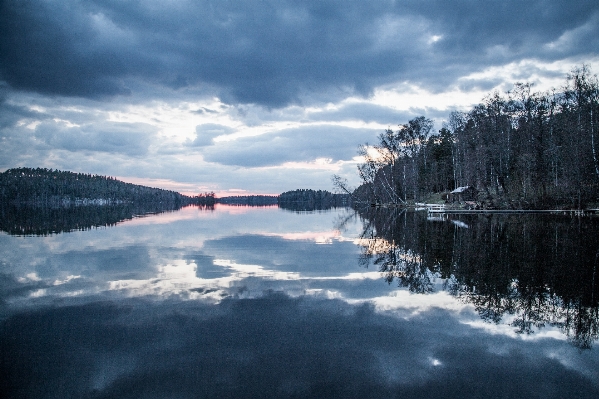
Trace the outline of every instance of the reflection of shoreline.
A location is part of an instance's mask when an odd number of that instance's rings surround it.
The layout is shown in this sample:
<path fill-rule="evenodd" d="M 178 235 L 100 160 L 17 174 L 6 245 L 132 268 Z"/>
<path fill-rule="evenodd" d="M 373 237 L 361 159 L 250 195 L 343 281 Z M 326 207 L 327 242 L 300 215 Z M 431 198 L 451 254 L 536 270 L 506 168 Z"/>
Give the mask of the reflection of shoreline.
<path fill-rule="evenodd" d="M 423 213 L 379 209 L 362 212 L 365 228 L 359 243 L 363 247 L 360 262 L 363 266 L 376 265 L 388 283 L 395 281 L 416 293 L 434 292 L 440 285 L 436 280 L 441 279 L 443 288 L 456 297 L 474 305 L 481 318 L 488 322 L 499 323 L 510 315 L 511 326 L 516 327 L 518 333 L 530 334 L 549 325 L 559 327 L 577 347 L 588 348 L 599 338 L 599 275 L 595 272 L 599 266 L 599 219 L 544 215 L 460 215 L 453 218 L 428 217 Z"/>
<path fill-rule="evenodd" d="M 141 217 L 160 214 L 180 210 L 181 206 L 164 206 L 158 202 L 147 204 L 89 205 L 44 207 L 20 206 L 0 204 L 0 229 L 11 235 L 25 236 L 48 235 L 74 231 L 81 231 L 96 228 L 113 226 L 121 222 Z M 197 205 L 193 207 L 207 210 L 214 209 L 213 206 Z"/>
<path fill-rule="evenodd" d="M 279 204 L 278 207 L 286 211 L 294 212 L 298 213 L 313 212 L 326 212 L 330 211 L 334 209 L 351 209 L 347 206 L 333 206 L 329 205 L 325 206 L 313 205 L 315 204 L 298 203 L 294 204 L 286 203 L 284 204 Z"/>

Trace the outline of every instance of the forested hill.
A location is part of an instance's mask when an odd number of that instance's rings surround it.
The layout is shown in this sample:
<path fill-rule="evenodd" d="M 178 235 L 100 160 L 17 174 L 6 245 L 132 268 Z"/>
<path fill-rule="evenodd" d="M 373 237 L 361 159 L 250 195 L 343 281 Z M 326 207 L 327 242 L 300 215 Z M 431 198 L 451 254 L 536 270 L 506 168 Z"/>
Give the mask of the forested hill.
<path fill-rule="evenodd" d="M 214 194 L 205 194 L 194 197 L 189 197 L 173 191 L 133 184 L 123 182 L 111 177 L 40 168 L 16 168 L 0 173 L 0 201 L 7 203 L 38 206 L 88 205 L 111 205 L 131 203 L 136 204 L 158 204 L 177 207 L 195 203 L 199 204 L 214 203 Z"/>
<path fill-rule="evenodd" d="M 281 208 L 303 210 L 326 209 L 334 207 L 344 207 L 350 205 L 350 196 L 347 194 L 336 194 L 323 190 L 299 189 L 298 190 L 288 191 L 279 195 L 278 199 L 278 203 Z"/>
<path fill-rule="evenodd" d="M 216 202 L 222 204 L 234 205 L 255 206 L 266 206 L 277 205 L 278 197 L 269 195 L 250 195 L 246 196 L 235 196 L 221 197 L 216 199 Z"/>

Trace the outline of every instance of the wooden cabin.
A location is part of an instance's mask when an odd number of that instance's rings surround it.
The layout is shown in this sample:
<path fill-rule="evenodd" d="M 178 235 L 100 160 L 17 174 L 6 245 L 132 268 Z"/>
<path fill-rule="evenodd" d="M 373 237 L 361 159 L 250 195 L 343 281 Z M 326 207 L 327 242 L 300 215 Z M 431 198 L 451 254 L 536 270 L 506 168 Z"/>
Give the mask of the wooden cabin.
<path fill-rule="evenodd" d="M 475 201 L 477 193 L 475 188 L 470 186 L 461 186 L 452 191 L 448 195 L 448 202 L 458 202 L 462 203 L 468 201 Z"/>

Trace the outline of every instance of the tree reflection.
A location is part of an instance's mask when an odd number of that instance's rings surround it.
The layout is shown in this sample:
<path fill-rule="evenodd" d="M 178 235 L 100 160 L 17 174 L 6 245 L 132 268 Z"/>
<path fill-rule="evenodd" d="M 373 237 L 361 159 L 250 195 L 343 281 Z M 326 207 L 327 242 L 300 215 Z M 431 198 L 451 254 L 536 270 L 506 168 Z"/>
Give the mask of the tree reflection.
<path fill-rule="evenodd" d="M 38 235 L 42 236 L 80 230 L 88 230 L 93 228 L 113 226 L 120 222 L 144 215 L 155 214 L 180 210 L 181 206 L 153 203 L 138 205 L 131 204 L 113 205 L 90 205 L 82 206 L 48 207 L 15 206 L 0 202 L 0 230 L 4 231 L 11 235 Z M 193 205 L 203 209 L 214 209 L 214 205 Z"/>
<path fill-rule="evenodd" d="M 508 321 L 520 334 L 528 334 L 547 326 L 558 326 L 573 344 L 581 348 L 589 348 L 599 336 L 598 319 L 599 277 L 597 271 L 599 260 L 599 219 L 594 217 L 577 217 L 550 215 L 464 214 L 429 218 L 425 212 L 409 212 L 397 209 L 368 209 L 359 212 L 365 222 L 361 241 L 362 251 L 359 263 L 364 266 L 375 265 L 389 284 L 394 281 L 416 293 L 426 293 L 441 289 L 473 305 L 483 320 L 494 323 Z"/>

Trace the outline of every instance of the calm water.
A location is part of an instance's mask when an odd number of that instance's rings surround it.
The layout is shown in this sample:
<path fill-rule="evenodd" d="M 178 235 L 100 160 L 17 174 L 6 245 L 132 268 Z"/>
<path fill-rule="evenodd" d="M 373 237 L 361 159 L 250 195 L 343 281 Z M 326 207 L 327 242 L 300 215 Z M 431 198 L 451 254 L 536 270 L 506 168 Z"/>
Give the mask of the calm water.
<path fill-rule="evenodd" d="M 212 210 L 194 208 L 134 218 L 130 211 L 77 210 L 61 215 L 4 214 L 0 239 L 0 397 L 15 398 L 91 397 L 95 398 L 298 397 L 599 397 L 598 311 L 599 287 L 599 219 L 537 215 L 504 216 L 455 215 L 444 218 L 427 218 L 425 213 L 380 212 L 360 213 L 345 209 L 317 212 L 294 212 L 273 207 L 255 208 L 219 206 Z"/>

